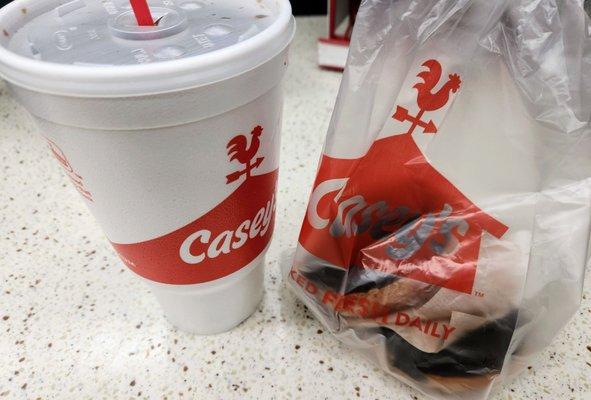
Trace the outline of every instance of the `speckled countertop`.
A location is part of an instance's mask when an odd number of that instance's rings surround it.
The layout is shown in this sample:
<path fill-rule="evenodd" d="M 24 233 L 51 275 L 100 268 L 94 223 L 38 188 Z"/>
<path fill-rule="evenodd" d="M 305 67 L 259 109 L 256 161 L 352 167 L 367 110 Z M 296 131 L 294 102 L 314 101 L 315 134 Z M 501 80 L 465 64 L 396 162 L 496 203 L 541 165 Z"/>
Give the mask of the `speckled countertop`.
<path fill-rule="evenodd" d="M 279 266 L 282 255 L 295 244 L 341 75 L 316 68 L 316 38 L 324 32 L 322 18 L 301 19 L 291 58 L 292 65 L 285 82 L 286 102 L 276 236 L 268 255 L 265 298 L 256 313 L 232 332 L 204 338 L 176 331 L 162 318 L 157 304 L 144 285 L 122 265 L 77 194 L 47 150 L 26 113 L 2 90 L 0 107 L 0 399 L 131 399 L 191 399 L 423 399 L 419 394 L 381 372 L 336 342 L 285 288 Z M 495 399 L 591 399 L 591 286 L 588 278 L 581 310 L 548 350 L 525 372 Z"/>

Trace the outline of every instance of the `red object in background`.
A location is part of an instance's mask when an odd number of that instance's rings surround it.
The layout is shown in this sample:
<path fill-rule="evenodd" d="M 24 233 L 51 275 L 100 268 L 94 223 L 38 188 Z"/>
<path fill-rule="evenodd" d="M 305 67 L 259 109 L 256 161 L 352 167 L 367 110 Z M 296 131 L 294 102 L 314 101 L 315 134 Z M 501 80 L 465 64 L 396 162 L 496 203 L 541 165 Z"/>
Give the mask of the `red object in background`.
<path fill-rule="evenodd" d="M 131 5 L 138 24 L 140 26 L 154 26 L 154 22 L 152 17 L 151 12 L 146 0 L 130 0 Z"/>
<path fill-rule="evenodd" d="M 318 61 L 320 66 L 327 69 L 343 70 L 345 66 L 348 53 L 348 49 L 356 15 L 361 2 L 360 0 L 329 0 L 329 7 L 328 22 L 329 28 L 328 37 L 319 39 L 318 50 Z"/>

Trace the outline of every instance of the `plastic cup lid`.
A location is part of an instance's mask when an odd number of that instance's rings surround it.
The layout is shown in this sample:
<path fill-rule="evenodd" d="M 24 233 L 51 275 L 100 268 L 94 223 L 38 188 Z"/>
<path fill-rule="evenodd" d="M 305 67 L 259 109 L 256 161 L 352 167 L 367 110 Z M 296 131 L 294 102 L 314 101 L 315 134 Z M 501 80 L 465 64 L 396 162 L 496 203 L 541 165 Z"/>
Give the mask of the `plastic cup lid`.
<path fill-rule="evenodd" d="M 17 0 L 0 10 L 0 75 L 15 84 L 38 91 L 75 96 L 124 96 L 165 92 L 203 85 L 232 77 L 260 65 L 285 49 L 293 37 L 294 27 L 289 0 L 150 0 L 149 4 L 156 26 L 138 26 L 128 0 L 75 0 L 67 2 L 58 0 Z"/>

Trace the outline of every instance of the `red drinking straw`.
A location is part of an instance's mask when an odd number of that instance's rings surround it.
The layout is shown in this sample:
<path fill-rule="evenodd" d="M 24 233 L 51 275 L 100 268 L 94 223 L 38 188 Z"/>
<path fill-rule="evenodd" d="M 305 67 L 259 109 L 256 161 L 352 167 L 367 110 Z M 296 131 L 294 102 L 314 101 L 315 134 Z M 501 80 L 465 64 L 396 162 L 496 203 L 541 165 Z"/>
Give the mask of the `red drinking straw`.
<path fill-rule="evenodd" d="M 136 18 L 137 22 L 139 26 L 154 26 L 154 22 L 148 5 L 146 0 L 130 0 L 131 5 Z"/>

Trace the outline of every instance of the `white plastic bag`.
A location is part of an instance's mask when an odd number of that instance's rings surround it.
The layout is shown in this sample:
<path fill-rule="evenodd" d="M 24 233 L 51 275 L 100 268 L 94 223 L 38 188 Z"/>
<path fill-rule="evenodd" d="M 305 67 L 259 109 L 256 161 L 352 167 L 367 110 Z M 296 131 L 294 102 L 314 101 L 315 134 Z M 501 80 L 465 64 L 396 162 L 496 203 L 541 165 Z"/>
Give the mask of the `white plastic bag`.
<path fill-rule="evenodd" d="M 344 342 L 372 359 L 386 371 L 433 397 L 451 399 L 486 399 L 497 385 L 515 374 L 549 343 L 574 314 L 580 302 L 589 241 L 591 210 L 591 46 L 588 23 L 581 0 L 364 0 L 359 10 L 348 62 L 290 274 L 290 285 L 326 327 Z"/>

